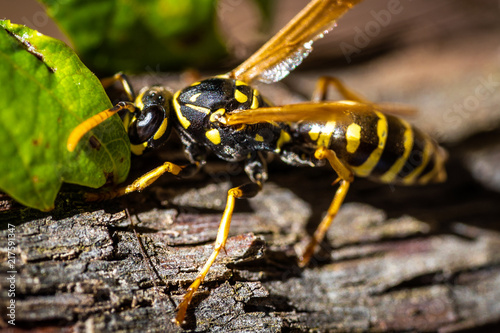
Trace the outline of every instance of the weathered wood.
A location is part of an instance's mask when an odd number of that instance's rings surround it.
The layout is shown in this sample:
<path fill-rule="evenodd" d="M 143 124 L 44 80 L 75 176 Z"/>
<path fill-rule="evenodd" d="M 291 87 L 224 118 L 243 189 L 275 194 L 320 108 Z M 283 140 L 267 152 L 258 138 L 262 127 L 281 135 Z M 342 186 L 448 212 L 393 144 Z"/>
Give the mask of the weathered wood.
<path fill-rule="evenodd" d="M 477 106 L 450 123 L 444 115 L 453 115 L 454 105 L 474 96 L 482 78 L 499 81 L 498 30 L 473 30 L 469 35 L 409 46 L 342 71 L 315 70 L 307 73 L 294 73 L 286 83 L 263 87 L 262 92 L 278 103 L 293 102 L 310 95 L 315 80 L 319 75 L 336 74 L 364 95 L 376 101 L 398 101 L 418 106 L 422 111 L 414 121 L 448 144 L 450 154 L 448 183 L 425 187 L 392 187 L 361 180 L 354 182 L 343 207 L 311 265 L 303 270 L 296 265 L 296 257 L 328 206 L 335 190 L 329 185 L 336 177 L 329 169 L 290 168 L 278 163 L 270 163 L 270 181 L 256 198 L 238 203 L 225 253 L 220 255 L 196 296 L 188 314 L 185 329 L 193 331 L 271 331 L 451 331 L 498 327 L 500 320 L 500 208 L 498 146 L 500 115 L 499 86 L 491 85 L 492 93 Z M 210 253 L 228 188 L 246 181 L 241 166 L 211 160 L 204 172 L 187 181 L 165 176 L 143 193 L 104 203 L 86 204 L 78 200 L 78 188 L 65 187 L 54 212 L 42 213 L 25 209 L 3 197 L 0 214 L 0 267 L 1 327 L 6 327 L 9 283 L 7 224 L 14 224 L 16 271 L 16 328 L 42 328 L 46 331 L 181 331 L 171 321 L 181 297 Z M 132 177 L 166 160 L 182 160 L 182 153 L 175 141 L 159 154 L 134 160 Z M 134 77 L 135 86 L 161 82 L 178 88 L 185 84 L 176 75 Z M 128 208 L 149 258 L 145 261 L 123 208 Z"/>
<path fill-rule="evenodd" d="M 264 192 L 248 202 L 255 212 L 237 213 L 226 249 L 209 274 L 188 315 L 188 329 L 218 331 L 280 331 L 286 329 L 354 330 L 371 331 L 403 330 L 434 331 L 481 326 L 498 320 L 500 292 L 500 238 L 499 233 L 458 223 L 445 223 L 436 227 L 408 215 L 388 218 L 384 212 L 369 205 L 351 202 L 345 205 L 328 236 L 329 242 L 337 249 L 326 247 L 314 260 L 311 267 L 302 271 L 296 266 L 294 246 L 305 237 L 301 227 L 311 214 L 310 206 L 287 188 L 269 183 Z M 221 212 L 202 212 L 203 200 L 193 199 L 190 213 L 158 205 L 156 209 L 139 212 L 136 227 L 157 274 L 149 271 L 120 205 L 116 202 L 86 207 L 87 212 L 66 217 L 48 217 L 16 224 L 17 258 L 20 262 L 16 279 L 16 321 L 19 327 L 56 326 L 83 329 L 91 327 L 98 331 L 130 330 L 134 331 L 176 329 L 169 321 L 175 314 L 175 306 L 211 250 Z M 296 179 L 305 182 L 290 186 L 294 191 L 310 187 L 316 192 L 314 196 L 306 195 L 306 199 L 314 201 L 317 195 L 331 196 L 331 190 L 324 180 L 331 176 L 327 170 L 308 176 L 309 168 L 297 173 L 293 169 L 276 175 L 279 183 Z M 211 197 L 224 197 L 227 183 L 215 187 L 208 180 L 198 193 L 211 193 Z M 164 186 L 175 187 L 178 183 L 170 179 Z M 125 206 L 134 209 L 135 203 L 129 199 Z M 357 192 L 349 201 L 361 199 Z M 156 281 L 158 290 L 153 286 L 152 279 Z"/>

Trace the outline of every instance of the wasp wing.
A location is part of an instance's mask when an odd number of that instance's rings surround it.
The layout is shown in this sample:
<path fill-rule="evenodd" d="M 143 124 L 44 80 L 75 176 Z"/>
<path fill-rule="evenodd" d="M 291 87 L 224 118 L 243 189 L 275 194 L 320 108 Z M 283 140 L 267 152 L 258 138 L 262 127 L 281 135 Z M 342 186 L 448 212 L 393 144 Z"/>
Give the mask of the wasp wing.
<path fill-rule="evenodd" d="M 285 77 L 307 57 L 312 50 L 312 43 L 316 40 L 321 38 L 336 26 L 336 20 L 356 4 L 363 0 L 313 0 L 283 28 L 271 39 L 239 66 L 228 74 L 230 77 L 241 80 L 248 83 L 254 80 L 258 80 L 265 83 L 270 83 L 279 81 Z"/>
<path fill-rule="evenodd" d="M 349 114 L 353 112 L 357 113 L 375 111 L 375 106 L 371 104 L 349 101 L 343 101 L 321 102 L 308 102 L 279 106 L 263 107 L 255 109 L 241 110 L 236 110 L 226 114 L 221 122 L 227 125 L 252 124 L 267 122 L 288 122 L 311 121 L 320 122 L 335 121 L 349 117 Z"/>
<path fill-rule="evenodd" d="M 243 110 L 236 110 L 226 114 L 219 122 L 229 126 L 243 124 L 253 124 L 267 122 L 288 122 L 311 121 L 318 122 L 337 121 L 351 118 L 353 114 L 360 115 L 370 113 L 376 111 L 384 113 L 401 114 L 407 114 L 415 109 L 399 104 L 379 104 L 358 102 L 345 100 L 339 101 L 313 102 L 306 102 L 281 106 L 261 107 L 262 108 Z"/>
<path fill-rule="evenodd" d="M 392 102 L 384 103 L 386 102 L 382 102 L 380 103 L 376 103 L 377 109 L 378 110 L 386 114 L 391 114 L 389 115 L 408 117 L 414 117 L 418 115 L 418 109 L 412 106 L 407 105 L 399 103 Z"/>

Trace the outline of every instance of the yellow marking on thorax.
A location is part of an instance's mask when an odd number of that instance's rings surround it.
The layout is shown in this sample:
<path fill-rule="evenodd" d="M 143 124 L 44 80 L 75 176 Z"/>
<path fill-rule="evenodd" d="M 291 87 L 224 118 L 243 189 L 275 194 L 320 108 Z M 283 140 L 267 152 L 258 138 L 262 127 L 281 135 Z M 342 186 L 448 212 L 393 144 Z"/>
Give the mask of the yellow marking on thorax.
<path fill-rule="evenodd" d="M 404 137 L 404 152 L 402 156 L 398 159 L 396 161 L 389 170 L 380 177 L 380 180 L 383 182 L 389 183 L 393 181 L 404 166 L 406 162 L 413 147 L 413 143 L 414 139 L 413 131 L 409 123 L 401 119 L 398 120 L 402 123 L 405 128 Z"/>
<path fill-rule="evenodd" d="M 352 167 L 356 175 L 361 177 L 365 177 L 369 176 L 371 172 L 379 161 L 381 156 L 384 149 L 388 134 L 388 128 L 387 121 L 385 115 L 380 112 L 374 111 L 379 118 L 377 125 L 378 146 L 375 148 L 365 162 L 361 165 L 356 167 Z"/>
<path fill-rule="evenodd" d="M 320 133 L 319 131 L 314 131 L 313 129 L 309 131 L 308 134 L 312 141 L 316 142 L 318 140 Z"/>
<path fill-rule="evenodd" d="M 258 99 L 256 95 L 256 91 L 254 89 L 253 94 L 252 103 L 250 107 L 250 109 L 255 109 L 259 107 L 259 103 Z"/>
<path fill-rule="evenodd" d="M 360 144 L 360 140 L 361 128 L 358 124 L 354 123 L 352 123 L 347 127 L 346 134 L 346 140 L 347 142 L 346 149 L 348 153 L 353 154 L 358 148 Z"/>
<path fill-rule="evenodd" d="M 191 104 L 187 104 L 186 102 L 185 106 L 186 106 L 197 111 L 208 115 L 209 114 L 211 110 L 208 108 Z"/>
<path fill-rule="evenodd" d="M 191 96 L 189 100 L 192 102 L 196 102 L 197 98 L 203 93 L 199 92 L 201 93 L 197 93 Z"/>
<path fill-rule="evenodd" d="M 278 140 L 276 144 L 277 146 L 275 150 L 276 153 L 278 153 L 281 151 L 281 147 L 286 143 L 291 141 L 291 137 L 290 136 L 286 131 L 282 130 L 281 130 L 279 139 Z"/>
<path fill-rule="evenodd" d="M 424 149 L 422 153 L 422 163 L 415 169 L 409 174 L 403 178 L 402 183 L 406 185 L 410 185 L 416 182 L 415 181 L 415 180 L 420 174 L 427 165 L 429 161 L 430 157 L 434 152 L 433 145 L 429 138 L 428 140 L 426 137 Z"/>
<path fill-rule="evenodd" d="M 215 129 L 211 129 L 206 132 L 206 136 L 212 143 L 216 145 L 220 144 L 221 140 L 219 130 Z"/>
<path fill-rule="evenodd" d="M 223 108 L 221 108 L 211 114 L 209 119 L 211 123 L 212 122 L 216 122 L 217 121 L 217 117 L 220 116 L 224 115 L 226 110 Z"/>
<path fill-rule="evenodd" d="M 240 103 L 244 103 L 248 101 L 248 96 L 243 93 L 237 89 L 235 89 L 234 96 L 236 100 Z"/>
<path fill-rule="evenodd" d="M 335 121 L 331 121 L 326 123 L 319 134 L 319 136 L 316 142 L 318 147 L 322 146 L 328 148 L 330 143 L 330 140 L 334 131 L 335 131 L 336 126 L 336 122 Z"/>
<path fill-rule="evenodd" d="M 240 80 L 236 80 L 235 83 L 236 86 L 246 86 L 248 85 L 244 82 Z"/>
<path fill-rule="evenodd" d="M 182 113 L 180 105 L 178 101 L 178 95 L 179 97 L 181 91 L 178 91 L 174 94 L 173 99 L 173 103 L 174 109 L 176 113 L 178 119 L 183 128 L 186 129 L 190 126 L 191 123 L 190 122 Z"/>
<path fill-rule="evenodd" d="M 264 140 L 264 139 L 261 135 L 257 134 L 255 136 L 255 140 L 261 142 L 265 141 Z"/>

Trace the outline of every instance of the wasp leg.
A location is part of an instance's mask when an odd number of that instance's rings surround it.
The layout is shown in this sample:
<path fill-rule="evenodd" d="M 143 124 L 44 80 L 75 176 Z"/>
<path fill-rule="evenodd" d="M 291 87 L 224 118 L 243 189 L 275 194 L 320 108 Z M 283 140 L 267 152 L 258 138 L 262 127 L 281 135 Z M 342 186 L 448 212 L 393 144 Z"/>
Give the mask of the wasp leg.
<path fill-rule="evenodd" d="M 89 118 L 78 125 L 70 134 L 68 138 L 67 144 L 67 148 L 70 152 L 74 151 L 78 143 L 84 135 L 101 123 L 115 114 L 123 110 L 127 110 L 131 113 L 135 112 L 135 107 L 133 103 L 123 101 L 118 103 L 113 107 L 109 109 L 103 111 Z"/>
<path fill-rule="evenodd" d="M 196 173 L 199 169 L 199 163 L 188 164 L 184 166 L 180 166 L 170 162 L 165 162 L 164 164 L 152 170 L 138 178 L 130 185 L 106 192 L 98 193 L 86 193 L 84 198 L 88 201 L 100 201 L 112 199 L 133 192 L 138 191 L 140 192 L 157 180 L 161 176 L 166 173 L 170 173 L 179 177 L 186 178 Z"/>
<path fill-rule="evenodd" d="M 318 79 L 317 84 L 312 96 L 312 101 L 317 102 L 321 102 L 327 100 L 327 95 L 329 86 L 333 86 L 340 94 L 344 99 L 366 104 L 372 104 L 372 102 L 362 97 L 361 96 L 345 86 L 338 78 L 325 76 Z M 413 116 L 419 112 L 413 107 L 397 103 L 377 103 L 375 105 L 376 109 L 385 113 L 406 116 Z"/>
<path fill-rule="evenodd" d="M 228 191 L 226 206 L 220 223 L 213 251 L 211 255 L 193 282 L 189 287 L 182 301 L 178 307 L 178 312 L 174 321 L 178 326 L 183 323 L 187 309 L 192 299 L 194 294 L 203 281 L 215 259 L 220 252 L 224 247 L 227 239 L 235 203 L 235 198 L 250 198 L 255 196 L 262 188 L 262 184 L 267 178 L 267 170 L 264 156 L 260 153 L 246 160 L 245 171 L 253 182 L 233 188 Z"/>
<path fill-rule="evenodd" d="M 329 86 L 333 86 L 340 94 L 343 97 L 348 100 L 354 101 L 362 103 L 371 103 L 371 102 L 363 98 L 353 91 L 345 86 L 340 80 L 334 77 L 325 76 L 318 79 L 315 90 L 314 91 L 311 100 L 316 102 L 325 101 L 327 96 Z"/>
<path fill-rule="evenodd" d="M 315 152 L 315 157 L 318 159 L 327 159 L 332 167 L 338 175 L 340 180 L 340 184 L 325 216 L 319 225 L 301 257 L 299 261 L 299 266 L 303 267 L 306 266 L 314 253 L 316 247 L 323 239 L 344 200 L 350 185 L 354 178 L 353 172 L 343 165 L 334 152 L 324 147 L 319 147 Z"/>
<path fill-rule="evenodd" d="M 129 80 L 127 76 L 121 72 L 119 72 L 114 75 L 114 76 L 101 79 L 101 83 L 105 89 L 106 89 L 118 81 L 122 84 L 123 88 L 129 99 L 129 101 L 134 101 L 136 97 Z"/>
<path fill-rule="evenodd" d="M 224 248 L 228 235 L 236 198 L 250 198 L 256 195 L 260 191 L 262 187 L 261 183 L 250 183 L 233 188 L 228 191 L 226 206 L 219 226 L 213 252 L 193 282 L 189 287 L 186 294 L 184 295 L 183 300 L 178 306 L 178 312 L 174 321 L 177 325 L 181 325 L 183 323 L 187 309 L 192 299 L 194 294 L 204 279 L 219 253 Z"/>

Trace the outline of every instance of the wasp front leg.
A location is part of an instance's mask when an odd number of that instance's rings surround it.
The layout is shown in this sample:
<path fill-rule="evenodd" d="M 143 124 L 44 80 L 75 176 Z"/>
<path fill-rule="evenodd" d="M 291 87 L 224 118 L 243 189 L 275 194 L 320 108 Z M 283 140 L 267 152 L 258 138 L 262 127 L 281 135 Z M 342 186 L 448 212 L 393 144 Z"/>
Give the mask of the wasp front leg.
<path fill-rule="evenodd" d="M 101 79 L 101 83 L 104 88 L 106 89 L 113 85 L 116 81 L 121 83 L 126 94 L 129 100 L 130 101 L 134 101 L 136 98 L 135 94 L 133 90 L 130 82 L 127 76 L 121 72 L 119 72 L 114 75 L 114 76 Z"/>
<path fill-rule="evenodd" d="M 170 162 L 165 162 L 164 164 L 152 170 L 138 178 L 130 185 L 105 192 L 91 193 L 85 193 L 85 197 L 86 201 L 100 201 L 112 199 L 133 192 L 140 192 L 153 183 L 161 176 L 166 173 L 169 173 L 182 178 L 187 178 L 195 174 L 200 168 L 200 163 L 194 163 L 183 166 L 180 166 Z"/>

